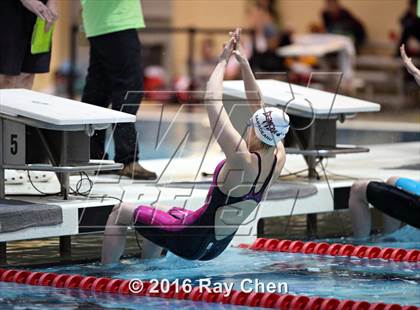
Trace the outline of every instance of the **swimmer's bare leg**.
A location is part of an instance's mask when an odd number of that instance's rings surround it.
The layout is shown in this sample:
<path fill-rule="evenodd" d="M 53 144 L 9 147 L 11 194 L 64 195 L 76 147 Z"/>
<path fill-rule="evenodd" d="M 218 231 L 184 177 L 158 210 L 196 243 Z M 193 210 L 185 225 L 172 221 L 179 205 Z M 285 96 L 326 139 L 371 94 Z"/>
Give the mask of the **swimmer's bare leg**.
<path fill-rule="evenodd" d="M 367 186 L 370 181 L 364 180 L 354 182 L 351 188 L 350 196 L 349 201 L 349 206 L 351 215 L 353 234 L 355 238 L 366 238 L 370 235 L 371 227 L 371 213 L 369 209 L 369 204 L 367 200 L 366 193 Z"/>
<path fill-rule="evenodd" d="M 141 258 L 143 259 L 147 259 L 158 258 L 161 256 L 163 248 L 146 239 L 147 238 L 143 238 L 142 247 L 142 251 Z M 167 212 L 173 207 L 171 206 L 163 205 L 159 204 L 155 203 L 157 204 L 153 204 L 153 207 L 160 210 Z"/>
<path fill-rule="evenodd" d="M 123 253 L 125 246 L 126 241 L 127 227 L 133 223 L 133 218 L 134 212 L 138 205 L 136 204 L 124 203 L 115 206 L 112 211 L 108 218 L 104 234 L 101 259 L 102 263 L 105 264 L 117 263 Z"/>
<path fill-rule="evenodd" d="M 142 248 L 142 252 L 141 257 L 142 259 L 146 259 L 159 258 L 162 254 L 162 248 L 158 246 L 152 242 L 144 238 L 143 237 Z"/>
<path fill-rule="evenodd" d="M 385 234 L 391 233 L 397 230 L 401 227 L 401 221 L 398 220 L 392 217 L 387 215 L 388 214 L 383 213 L 383 230 Z M 392 177 L 391 177 L 385 182 L 388 184 L 392 186 L 395 186 L 396 182 L 399 178 L 394 176 Z"/>

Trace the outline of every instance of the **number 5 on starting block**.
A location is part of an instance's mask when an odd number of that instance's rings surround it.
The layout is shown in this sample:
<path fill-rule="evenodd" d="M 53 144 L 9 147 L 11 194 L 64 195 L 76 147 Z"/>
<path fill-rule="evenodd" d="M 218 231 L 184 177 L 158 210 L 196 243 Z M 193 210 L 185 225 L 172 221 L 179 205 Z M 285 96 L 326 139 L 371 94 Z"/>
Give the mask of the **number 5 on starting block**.
<path fill-rule="evenodd" d="M 2 142 L 3 152 L 3 165 L 21 165 L 25 164 L 26 147 L 25 126 L 26 125 L 6 120 L 3 120 L 3 122 L 0 122 L 0 135 L 2 138 Z"/>

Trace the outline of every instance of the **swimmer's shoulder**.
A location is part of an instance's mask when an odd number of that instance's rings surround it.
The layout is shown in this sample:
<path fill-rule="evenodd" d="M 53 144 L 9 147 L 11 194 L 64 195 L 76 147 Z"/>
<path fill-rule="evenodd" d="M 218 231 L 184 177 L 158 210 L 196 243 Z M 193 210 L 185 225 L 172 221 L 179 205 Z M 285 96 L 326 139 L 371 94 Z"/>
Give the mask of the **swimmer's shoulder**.
<path fill-rule="evenodd" d="M 239 168 L 239 167 L 243 168 L 251 166 L 258 162 L 258 158 L 256 154 L 248 151 L 246 152 L 239 152 L 230 158 L 228 156 L 226 159 L 226 164 L 231 167 L 235 167 Z"/>
<path fill-rule="evenodd" d="M 228 170 L 232 170 L 230 169 L 237 170 L 235 169 L 246 171 L 244 172 L 248 175 L 258 175 L 259 165 L 258 166 L 259 161 L 258 155 L 254 154 L 256 153 L 249 152 L 244 152 L 240 153 L 237 153 L 235 157 L 228 159 L 227 157 L 225 163 L 224 168 Z"/>
<path fill-rule="evenodd" d="M 285 164 L 286 158 L 286 151 L 284 147 L 283 143 L 279 142 L 277 145 L 277 151 L 276 155 L 277 161 L 275 172 L 276 171 L 280 173 L 283 168 Z"/>

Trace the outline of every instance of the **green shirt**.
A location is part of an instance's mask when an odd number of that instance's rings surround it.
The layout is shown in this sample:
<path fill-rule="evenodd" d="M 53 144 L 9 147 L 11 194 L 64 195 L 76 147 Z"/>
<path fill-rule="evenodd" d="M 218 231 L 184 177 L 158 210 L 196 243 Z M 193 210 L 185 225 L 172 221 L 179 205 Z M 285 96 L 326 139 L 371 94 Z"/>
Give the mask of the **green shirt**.
<path fill-rule="evenodd" d="M 83 18 L 84 28 L 87 38 L 115 32 L 130 29 L 144 28 L 145 26 L 140 0 L 80 0 L 83 8 Z"/>

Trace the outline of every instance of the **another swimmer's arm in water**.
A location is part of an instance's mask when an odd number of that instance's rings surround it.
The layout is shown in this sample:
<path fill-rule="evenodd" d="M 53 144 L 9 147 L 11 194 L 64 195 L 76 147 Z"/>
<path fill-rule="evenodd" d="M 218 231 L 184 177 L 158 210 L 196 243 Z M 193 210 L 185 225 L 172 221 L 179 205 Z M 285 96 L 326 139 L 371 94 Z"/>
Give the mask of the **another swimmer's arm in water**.
<path fill-rule="evenodd" d="M 250 155 L 245 142 L 233 126 L 227 113 L 224 108 L 222 100 L 223 94 L 223 80 L 226 67 L 235 45 L 237 43 L 235 34 L 233 34 L 225 46 L 217 64 L 208 81 L 205 96 L 205 102 L 211 127 L 213 131 L 213 134 L 224 152 L 228 161 L 238 159 L 240 154 L 246 155 Z"/>
<path fill-rule="evenodd" d="M 411 58 L 408 57 L 405 51 L 405 47 L 403 44 L 400 48 L 401 58 L 402 56 L 403 63 L 407 70 L 415 79 L 418 85 L 420 86 L 420 71 L 413 63 L 411 59 Z"/>
<path fill-rule="evenodd" d="M 263 105 L 261 92 L 254 75 L 252 71 L 251 67 L 247 59 L 244 55 L 243 50 L 238 38 L 237 48 L 233 52 L 237 61 L 240 63 L 241 69 L 241 73 L 244 84 L 247 100 L 252 114 L 259 110 Z"/>

